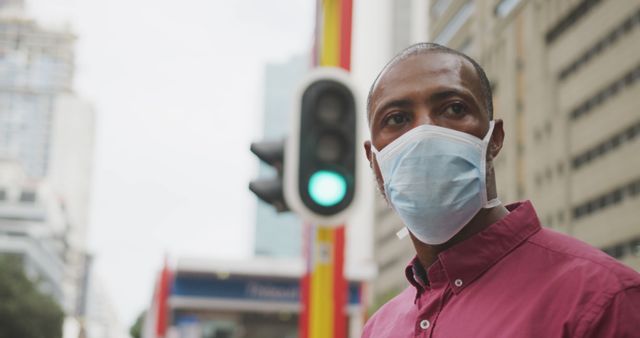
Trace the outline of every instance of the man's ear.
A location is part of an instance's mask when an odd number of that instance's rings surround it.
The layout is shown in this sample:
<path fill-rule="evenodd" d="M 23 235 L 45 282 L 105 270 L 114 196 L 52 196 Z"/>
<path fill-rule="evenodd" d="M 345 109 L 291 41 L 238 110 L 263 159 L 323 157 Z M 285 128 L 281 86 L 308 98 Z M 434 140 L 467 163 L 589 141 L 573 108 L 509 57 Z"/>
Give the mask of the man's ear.
<path fill-rule="evenodd" d="M 487 153 L 489 160 L 493 160 L 498 154 L 502 148 L 504 139 L 504 135 L 503 123 L 502 119 L 494 119 L 494 126 L 493 133 L 489 142 Z"/>
<path fill-rule="evenodd" d="M 373 167 L 372 162 L 371 143 L 371 141 L 370 140 L 366 140 L 364 143 L 364 147 L 367 159 L 368 159 L 370 166 L 371 169 Z"/>

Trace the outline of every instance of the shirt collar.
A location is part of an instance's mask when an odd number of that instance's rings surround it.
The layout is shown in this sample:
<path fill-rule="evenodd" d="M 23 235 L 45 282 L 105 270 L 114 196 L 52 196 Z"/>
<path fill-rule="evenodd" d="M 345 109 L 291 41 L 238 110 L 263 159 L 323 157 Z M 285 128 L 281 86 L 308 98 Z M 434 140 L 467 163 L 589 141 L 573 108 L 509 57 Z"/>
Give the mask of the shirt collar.
<path fill-rule="evenodd" d="M 438 283 L 439 279 L 450 284 L 451 288 L 456 295 L 479 277 L 483 273 L 536 232 L 540 230 L 540 222 L 530 201 L 524 201 L 511 204 L 506 206 L 510 213 L 481 232 L 439 254 L 436 262 L 425 273 L 416 256 L 405 270 L 406 279 L 417 289 L 419 295 L 426 287 L 428 282 Z"/>
<path fill-rule="evenodd" d="M 424 290 L 428 285 L 428 281 L 426 272 L 423 268 L 418 259 L 416 255 L 405 269 L 405 275 L 408 281 L 420 292 Z"/>

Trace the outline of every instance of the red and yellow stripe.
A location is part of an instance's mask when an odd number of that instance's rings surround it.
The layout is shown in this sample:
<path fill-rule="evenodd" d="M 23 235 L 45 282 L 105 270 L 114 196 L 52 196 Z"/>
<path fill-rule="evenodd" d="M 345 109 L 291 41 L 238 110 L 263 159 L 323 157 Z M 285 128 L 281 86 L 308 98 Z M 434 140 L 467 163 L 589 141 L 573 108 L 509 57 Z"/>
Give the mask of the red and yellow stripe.
<path fill-rule="evenodd" d="M 351 54 L 352 11 L 353 0 L 318 0 L 316 22 L 316 33 L 314 49 L 314 64 L 318 66 L 327 66 L 340 67 L 348 71 L 350 70 Z"/>
<path fill-rule="evenodd" d="M 337 228 L 318 226 L 307 224 L 305 228 L 305 240 L 304 249 L 307 254 L 307 273 L 303 278 L 301 284 L 301 293 L 303 306 L 300 319 L 300 336 L 304 338 L 342 338 L 346 337 L 347 328 L 346 313 L 348 284 L 344 277 L 344 253 L 345 227 L 341 226 Z"/>
<path fill-rule="evenodd" d="M 303 247 L 307 260 L 307 273 L 301 280 L 302 310 L 300 320 L 300 338 L 345 338 L 347 334 L 347 317 L 346 313 L 348 289 L 348 285 L 344 275 L 344 261 L 345 229 L 344 225 L 337 227 L 330 227 L 306 224 L 305 229 L 305 243 Z M 315 40 L 313 50 L 313 66 L 328 67 L 339 67 L 349 71 L 351 66 L 352 0 L 318 0 L 317 4 Z"/>

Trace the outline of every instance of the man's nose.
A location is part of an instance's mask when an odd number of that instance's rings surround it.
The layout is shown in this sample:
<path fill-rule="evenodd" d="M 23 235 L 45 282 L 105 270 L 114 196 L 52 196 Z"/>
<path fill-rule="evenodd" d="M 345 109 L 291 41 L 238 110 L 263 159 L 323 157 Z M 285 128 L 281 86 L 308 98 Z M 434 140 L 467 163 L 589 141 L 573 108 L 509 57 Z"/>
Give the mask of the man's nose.
<path fill-rule="evenodd" d="M 436 125 L 436 121 L 434 120 L 430 110 L 429 108 L 425 106 L 420 106 L 415 112 L 414 123 L 416 124 L 412 127 L 417 127 L 423 125 Z"/>

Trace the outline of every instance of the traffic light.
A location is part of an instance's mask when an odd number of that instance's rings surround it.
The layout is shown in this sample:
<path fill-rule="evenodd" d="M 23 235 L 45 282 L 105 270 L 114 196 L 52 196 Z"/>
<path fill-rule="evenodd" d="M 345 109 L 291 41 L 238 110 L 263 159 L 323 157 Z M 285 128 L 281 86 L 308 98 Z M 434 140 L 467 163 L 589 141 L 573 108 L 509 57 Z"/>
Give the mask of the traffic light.
<path fill-rule="evenodd" d="M 285 197 L 291 208 L 305 218 L 323 225 L 338 225 L 343 222 L 354 200 L 356 189 L 356 174 L 357 118 L 357 106 L 353 89 L 347 72 L 341 69 L 327 67 L 314 70 L 303 84 L 294 107 L 294 116 L 286 149 Z"/>
<path fill-rule="evenodd" d="M 272 178 L 262 178 L 251 181 L 249 185 L 249 189 L 265 202 L 271 204 L 275 208 L 277 212 L 284 212 L 289 210 L 283 194 L 283 171 L 284 149 L 284 139 L 279 141 L 269 141 L 255 142 L 251 143 L 250 149 L 259 159 L 275 168 L 278 177 Z"/>

